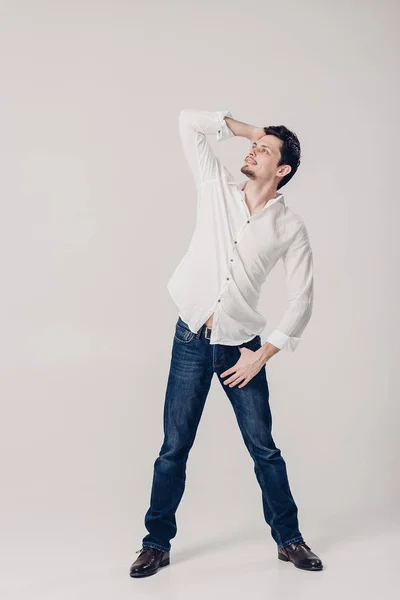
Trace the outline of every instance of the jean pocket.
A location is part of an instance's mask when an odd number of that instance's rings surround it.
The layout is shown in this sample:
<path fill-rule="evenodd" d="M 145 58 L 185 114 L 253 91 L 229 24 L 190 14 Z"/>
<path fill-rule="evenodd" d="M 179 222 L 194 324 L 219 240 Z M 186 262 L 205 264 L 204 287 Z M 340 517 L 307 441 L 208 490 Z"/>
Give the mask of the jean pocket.
<path fill-rule="evenodd" d="M 186 343 L 190 342 L 193 338 L 195 334 L 195 333 L 185 327 L 182 326 L 177 323 L 175 329 L 174 339 L 178 342 L 181 343 Z"/>

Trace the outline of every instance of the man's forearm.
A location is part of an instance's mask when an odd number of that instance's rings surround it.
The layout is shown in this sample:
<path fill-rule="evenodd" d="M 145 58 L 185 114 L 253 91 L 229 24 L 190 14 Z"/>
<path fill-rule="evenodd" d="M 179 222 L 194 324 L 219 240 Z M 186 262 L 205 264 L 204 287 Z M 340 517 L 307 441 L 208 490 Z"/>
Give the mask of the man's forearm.
<path fill-rule="evenodd" d="M 234 119 L 231 117 L 226 116 L 225 120 L 230 130 L 237 136 L 246 138 L 250 140 L 258 139 L 261 135 L 265 135 L 263 129 Z"/>

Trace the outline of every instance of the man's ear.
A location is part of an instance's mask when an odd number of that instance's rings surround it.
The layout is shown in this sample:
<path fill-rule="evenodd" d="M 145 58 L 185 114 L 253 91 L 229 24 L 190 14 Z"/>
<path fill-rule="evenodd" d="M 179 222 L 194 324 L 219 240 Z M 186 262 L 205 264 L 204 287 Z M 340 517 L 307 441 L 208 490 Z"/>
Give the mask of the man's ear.
<path fill-rule="evenodd" d="M 291 172 L 292 169 L 290 165 L 280 165 L 277 172 L 277 176 L 284 178 L 282 177 L 284 177 Z"/>

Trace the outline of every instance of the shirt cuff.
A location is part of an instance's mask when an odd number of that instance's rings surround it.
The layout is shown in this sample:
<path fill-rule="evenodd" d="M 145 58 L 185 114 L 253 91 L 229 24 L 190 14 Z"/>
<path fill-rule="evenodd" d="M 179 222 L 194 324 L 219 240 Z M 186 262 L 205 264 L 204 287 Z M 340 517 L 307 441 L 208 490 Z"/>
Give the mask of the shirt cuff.
<path fill-rule="evenodd" d="M 266 341 L 272 344 L 280 349 L 286 350 L 292 352 L 295 350 L 299 343 L 301 338 L 296 337 L 292 336 L 288 336 L 279 330 L 275 330 L 267 337 Z"/>
<path fill-rule="evenodd" d="M 227 116 L 233 118 L 231 112 L 228 110 L 223 110 L 221 111 L 217 111 L 216 114 L 219 126 L 216 137 L 217 141 L 224 140 L 234 136 L 234 134 L 227 124 L 224 117 Z"/>

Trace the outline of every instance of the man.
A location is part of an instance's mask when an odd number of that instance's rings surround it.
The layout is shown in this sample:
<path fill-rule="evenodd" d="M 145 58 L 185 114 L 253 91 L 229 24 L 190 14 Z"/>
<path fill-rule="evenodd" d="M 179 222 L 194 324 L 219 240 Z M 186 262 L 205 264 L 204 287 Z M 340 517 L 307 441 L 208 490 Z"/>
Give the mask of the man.
<path fill-rule="evenodd" d="M 130 575 L 136 578 L 151 575 L 170 562 L 170 541 L 177 533 L 175 514 L 184 491 L 187 459 L 194 440 L 212 378 L 216 373 L 232 405 L 245 444 L 254 462 L 254 470 L 262 492 L 263 512 L 277 546 L 278 558 L 305 570 L 322 570 L 322 562 L 306 543 L 299 529 L 296 505 L 290 490 L 285 462 L 271 435 L 272 424 L 265 363 L 281 349 L 294 352 L 311 315 L 313 302 L 313 258 L 305 222 L 285 204 L 283 194 L 277 191 L 293 177 L 300 163 L 300 145 L 296 135 L 283 125 L 260 128 L 235 120 L 229 110 L 213 112 L 187 109 L 179 113 L 179 129 L 183 151 L 193 176 L 197 192 L 197 223 L 188 249 L 166 286 L 179 311 L 175 329 L 164 407 L 164 439 L 159 455 L 155 461 L 150 506 L 145 516 L 145 523 L 148 533 L 143 539 L 139 556 L 130 568 Z M 257 310 L 261 287 L 278 260 L 283 261 L 288 291 L 288 305 L 279 324 L 262 345 L 260 336 L 267 322 Z M 207 140 L 208 134 L 216 134 L 217 141 L 236 136 L 248 138 L 251 144 L 241 169 L 247 180 L 237 182 L 214 153 Z"/>

